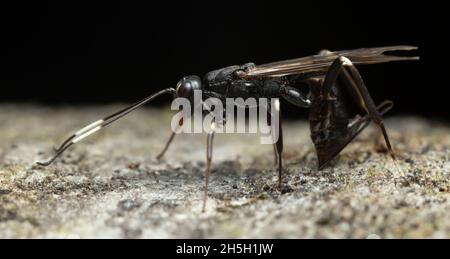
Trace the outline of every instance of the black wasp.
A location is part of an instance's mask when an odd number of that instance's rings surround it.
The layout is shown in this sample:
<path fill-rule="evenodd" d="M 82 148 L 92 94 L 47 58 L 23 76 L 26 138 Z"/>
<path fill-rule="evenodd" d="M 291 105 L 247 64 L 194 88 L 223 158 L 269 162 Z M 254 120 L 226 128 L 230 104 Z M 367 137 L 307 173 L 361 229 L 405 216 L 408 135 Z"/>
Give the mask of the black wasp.
<path fill-rule="evenodd" d="M 48 166 L 60 155 L 71 146 L 88 136 L 107 126 L 157 97 L 166 94 L 193 100 L 194 90 L 202 90 L 203 97 L 232 98 L 258 98 L 262 97 L 271 98 L 281 98 L 298 107 L 311 109 L 309 116 L 311 137 L 315 147 L 318 159 L 318 169 L 322 168 L 331 160 L 372 121 L 379 127 L 384 138 L 388 151 L 395 161 L 395 156 L 383 123 L 382 115 L 392 108 L 393 104 L 390 100 L 376 105 L 370 95 L 355 65 L 380 63 L 392 61 L 418 60 L 418 57 L 398 56 L 384 54 L 389 51 L 406 51 L 418 49 L 413 46 L 393 46 L 391 47 L 363 48 L 354 50 L 332 51 L 324 50 L 316 55 L 260 65 L 249 63 L 239 66 L 231 66 L 207 73 L 203 78 L 196 76 L 187 76 L 179 81 L 176 88 L 169 88 L 158 92 L 124 109 L 93 123 L 78 131 L 69 138 L 56 150 L 56 154 L 47 161 L 37 163 L 43 166 Z M 205 208 L 212 155 L 212 149 L 215 130 L 212 126 L 207 138 L 206 164 L 205 177 L 205 197 L 203 209 Z M 274 145 L 275 159 L 278 164 L 279 186 L 281 189 L 282 171 L 282 159 L 283 147 L 282 126 L 280 122 L 276 129 L 279 137 Z M 162 157 L 167 150 L 175 135 L 173 132 L 162 152 L 158 155 L 158 159 Z M 349 107 L 356 104 L 360 110 L 355 114 Z M 301 90 L 299 83 L 309 86 L 306 93 Z M 275 105 L 278 112 L 280 108 L 279 103 Z M 180 120 L 180 126 L 184 122 Z"/>

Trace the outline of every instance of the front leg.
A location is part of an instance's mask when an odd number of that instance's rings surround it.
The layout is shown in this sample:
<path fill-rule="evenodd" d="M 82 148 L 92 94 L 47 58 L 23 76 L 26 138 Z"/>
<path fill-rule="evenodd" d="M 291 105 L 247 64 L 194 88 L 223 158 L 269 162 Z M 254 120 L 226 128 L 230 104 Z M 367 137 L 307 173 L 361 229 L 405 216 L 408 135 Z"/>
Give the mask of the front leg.
<path fill-rule="evenodd" d="M 171 144 L 174 139 L 175 135 L 176 135 L 176 131 L 173 131 L 170 136 L 165 146 L 161 152 L 156 156 L 157 160 L 161 160 L 167 151 Z M 181 118 L 179 122 L 178 127 L 179 128 L 183 126 L 183 118 Z"/>
<path fill-rule="evenodd" d="M 211 125 L 210 131 L 209 132 L 207 138 L 206 147 L 207 145 L 206 152 L 206 160 L 205 179 L 205 183 L 204 200 L 202 210 L 204 212 L 206 208 L 207 197 L 208 191 L 209 178 L 211 166 L 213 151 L 213 142 L 216 129 L 216 124 L 214 121 Z"/>

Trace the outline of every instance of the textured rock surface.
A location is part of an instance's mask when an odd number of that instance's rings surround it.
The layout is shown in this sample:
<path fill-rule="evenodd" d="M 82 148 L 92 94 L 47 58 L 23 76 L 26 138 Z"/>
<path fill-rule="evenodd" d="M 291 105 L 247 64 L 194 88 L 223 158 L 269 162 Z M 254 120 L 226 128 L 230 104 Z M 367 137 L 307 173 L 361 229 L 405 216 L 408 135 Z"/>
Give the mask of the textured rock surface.
<path fill-rule="evenodd" d="M 397 170 L 389 156 L 376 150 L 374 128 L 368 129 L 341 153 L 331 166 L 321 171 L 316 171 L 316 158 L 309 136 L 308 124 L 302 121 L 285 123 L 285 173 L 283 194 L 279 194 L 271 146 L 260 145 L 258 135 L 218 135 L 215 143 L 214 158 L 207 210 L 201 214 L 204 179 L 205 135 L 178 135 L 164 161 L 158 162 L 155 158 L 169 135 L 171 112 L 147 109 L 138 111 L 118 124 L 87 139 L 70 150 L 52 166 L 45 168 L 33 165 L 35 161 L 47 158 L 49 151 L 74 130 L 115 110 L 118 106 L 49 109 L 35 106 L 1 105 L 0 110 L 0 237 L 20 238 L 24 237 L 163 238 L 245 237 L 258 238 L 295 238 L 299 237 L 354 238 L 379 237 L 383 238 L 404 237 L 450 237 L 450 128 L 446 125 L 415 118 L 395 118 L 387 120 L 387 127 L 400 158 L 399 165 L 403 174 Z"/>

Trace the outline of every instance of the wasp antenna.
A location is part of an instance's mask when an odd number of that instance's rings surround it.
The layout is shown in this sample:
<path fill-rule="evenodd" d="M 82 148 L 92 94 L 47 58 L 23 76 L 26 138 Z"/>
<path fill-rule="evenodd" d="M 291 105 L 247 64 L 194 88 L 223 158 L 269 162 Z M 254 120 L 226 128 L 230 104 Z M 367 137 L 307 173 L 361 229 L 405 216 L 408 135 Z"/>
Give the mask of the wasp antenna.
<path fill-rule="evenodd" d="M 37 162 L 35 163 L 41 166 L 48 166 L 54 162 L 61 154 L 71 146 L 74 144 L 72 143 L 69 144 L 58 150 L 57 150 L 55 155 L 46 161 L 41 162 Z"/>
<path fill-rule="evenodd" d="M 61 146 L 57 149 L 55 155 L 46 161 L 41 162 L 37 162 L 38 165 L 43 166 L 47 166 L 54 162 L 60 155 L 70 147 L 84 139 L 116 121 L 149 102 L 155 98 L 164 94 L 171 94 L 176 97 L 176 90 L 173 88 L 169 88 L 160 91 L 136 103 L 102 119 L 94 122 L 77 131 L 77 132 L 63 142 Z"/>

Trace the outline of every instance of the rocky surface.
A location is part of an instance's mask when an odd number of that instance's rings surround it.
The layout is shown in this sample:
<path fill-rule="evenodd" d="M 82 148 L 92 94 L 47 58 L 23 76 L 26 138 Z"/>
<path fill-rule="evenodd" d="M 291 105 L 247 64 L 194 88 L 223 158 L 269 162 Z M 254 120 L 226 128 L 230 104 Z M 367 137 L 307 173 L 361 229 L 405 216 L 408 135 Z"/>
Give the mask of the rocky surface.
<path fill-rule="evenodd" d="M 51 150 L 76 129 L 122 106 L 48 108 L 29 105 L 0 105 L 0 238 L 50 237 L 61 238 L 368 238 L 393 238 L 450 237 L 450 126 L 418 118 L 390 118 L 386 124 L 399 157 L 398 170 L 388 155 L 381 150 L 375 128 L 369 128 L 351 144 L 324 170 L 318 171 L 313 146 L 309 138 L 308 124 L 302 120 L 285 123 L 285 175 L 281 194 L 277 188 L 277 176 L 274 165 L 272 147 L 259 144 L 259 135 L 217 135 L 215 142 L 213 166 L 206 211 L 201 213 L 204 185 L 205 134 L 178 135 L 163 161 L 159 162 L 154 158 L 162 148 L 169 134 L 172 113 L 168 111 L 147 109 L 137 111 L 119 123 L 76 145 L 49 167 L 36 166 L 34 162 L 47 158 Z"/>

